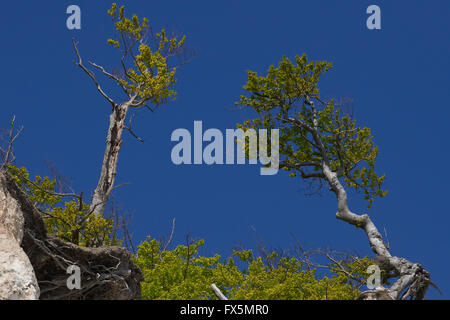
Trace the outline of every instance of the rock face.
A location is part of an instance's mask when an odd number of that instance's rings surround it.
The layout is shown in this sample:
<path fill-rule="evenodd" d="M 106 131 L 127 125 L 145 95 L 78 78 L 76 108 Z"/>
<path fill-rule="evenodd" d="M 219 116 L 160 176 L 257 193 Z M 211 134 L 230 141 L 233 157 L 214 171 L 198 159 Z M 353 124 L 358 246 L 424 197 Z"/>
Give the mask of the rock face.
<path fill-rule="evenodd" d="M 29 299 L 34 300 L 39 298 L 39 288 L 32 264 L 27 256 L 21 247 L 23 237 L 24 223 L 24 218 L 17 201 L 8 190 L 5 177 L 0 171 L 0 299 Z"/>
<path fill-rule="evenodd" d="M 40 214 L 8 174 L 0 172 L 0 299 L 112 299 L 116 300 L 135 299 L 140 297 L 140 282 L 144 279 L 140 270 L 132 261 L 130 254 L 126 249 L 118 247 L 85 248 L 64 242 L 57 238 L 47 235 L 44 223 Z M 70 276 L 67 272 L 70 266 L 77 266 L 81 272 L 80 276 L 81 284 L 80 289 L 69 289 L 66 282 Z"/>

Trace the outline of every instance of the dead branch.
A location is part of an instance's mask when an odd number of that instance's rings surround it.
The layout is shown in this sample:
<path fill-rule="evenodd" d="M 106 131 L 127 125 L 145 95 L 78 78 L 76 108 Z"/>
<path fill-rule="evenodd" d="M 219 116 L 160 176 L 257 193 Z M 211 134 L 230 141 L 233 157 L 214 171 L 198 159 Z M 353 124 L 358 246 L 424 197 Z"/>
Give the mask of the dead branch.
<path fill-rule="evenodd" d="M 168 240 L 165 245 L 162 251 L 166 251 L 166 250 L 170 244 L 172 240 L 174 234 L 175 224 L 175 218 L 173 218 L 172 222 L 172 226 L 171 233 Z"/>
<path fill-rule="evenodd" d="M 98 81 L 96 80 L 95 75 L 92 71 L 86 68 L 82 63 L 82 59 L 79 53 L 77 46 L 78 43 L 72 38 L 74 49 L 78 59 L 78 61 L 74 63 L 82 69 L 92 80 L 96 86 L 99 92 L 113 107 L 114 108 L 118 107 L 118 104 L 105 93 L 101 87 Z"/>
<path fill-rule="evenodd" d="M 129 125 L 127 126 L 124 125 L 124 129 L 125 129 L 134 137 L 139 141 L 143 143 L 144 141 L 144 140 L 135 134 L 132 129 L 132 120 L 134 116 L 134 114 L 133 113 L 130 117 L 129 121 Z"/>
<path fill-rule="evenodd" d="M 11 127 L 9 133 L 9 140 L 7 150 L 6 150 L 3 162 L 0 168 L 0 171 L 4 169 L 7 165 L 15 159 L 13 154 L 12 153 L 13 145 L 15 140 L 16 140 L 23 130 L 23 126 L 20 128 L 16 134 L 14 134 L 15 119 L 14 115 L 11 122 Z M 11 161 L 10 162 L 10 157 L 12 157 Z M 4 152 L 2 149 L 2 153 Z"/>
<path fill-rule="evenodd" d="M 216 296 L 219 300 L 228 300 L 228 299 L 220 290 L 214 283 L 212 285 L 211 283 L 211 288 Z"/>

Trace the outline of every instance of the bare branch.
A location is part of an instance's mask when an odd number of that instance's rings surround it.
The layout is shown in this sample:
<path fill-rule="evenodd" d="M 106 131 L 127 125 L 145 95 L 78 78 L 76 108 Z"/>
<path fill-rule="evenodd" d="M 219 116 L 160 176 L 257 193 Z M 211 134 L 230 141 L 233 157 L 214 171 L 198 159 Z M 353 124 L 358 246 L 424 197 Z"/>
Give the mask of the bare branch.
<path fill-rule="evenodd" d="M 281 162 L 280 163 L 280 167 L 298 168 L 303 167 L 313 166 L 314 167 L 320 167 L 321 164 L 318 162 L 307 161 L 303 162 L 299 162 L 292 164 L 289 163 L 285 161 Z"/>
<path fill-rule="evenodd" d="M 324 174 L 320 172 L 310 173 L 305 173 L 303 170 L 299 169 L 300 173 L 301 173 L 301 177 L 304 179 L 313 178 L 325 178 L 325 176 Z"/>
<path fill-rule="evenodd" d="M 78 42 L 75 42 L 74 37 L 72 40 L 75 52 L 77 56 L 78 60 L 79 61 L 74 63 L 82 69 L 82 70 L 86 72 L 93 81 L 97 88 L 99 92 L 113 107 L 114 108 L 118 107 L 118 104 L 105 93 L 98 82 L 95 77 L 95 75 L 92 71 L 88 69 L 82 64 L 82 60 L 77 47 Z"/>
<path fill-rule="evenodd" d="M 337 266 L 338 266 L 339 269 L 337 270 L 345 274 L 347 277 L 359 282 L 360 280 L 352 275 L 352 274 L 345 269 L 340 262 L 335 259 L 329 254 L 327 252 L 326 256 L 327 258 Z"/>
<path fill-rule="evenodd" d="M 187 253 L 186 262 L 186 266 L 184 270 L 184 271 L 183 279 L 185 280 L 186 279 L 189 266 L 191 257 L 190 250 L 190 243 L 189 239 L 190 235 L 188 234 L 187 233 L 186 238 Z"/>
<path fill-rule="evenodd" d="M 211 283 L 211 288 L 216 296 L 219 300 L 228 300 L 228 298 L 224 295 L 223 294 L 217 286 L 213 283 L 212 285 Z"/>
<path fill-rule="evenodd" d="M 104 67 L 97 65 L 97 64 L 90 61 L 89 60 L 89 64 L 90 64 L 94 67 L 100 70 L 108 77 L 116 81 L 123 90 L 125 94 L 129 97 L 130 97 L 130 94 L 129 94 L 127 89 L 123 84 L 120 78 L 108 72 L 104 69 Z"/>
<path fill-rule="evenodd" d="M 144 140 L 135 134 L 132 129 L 132 120 L 134 116 L 134 114 L 133 113 L 130 117 L 129 121 L 129 125 L 127 126 L 124 125 L 123 127 L 134 137 L 139 141 L 143 143 L 144 141 Z"/>
<path fill-rule="evenodd" d="M 130 185 L 131 183 L 132 182 L 127 182 L 125 183 L 124 183 L 117 185 L 112 188 L 112 190 L 114 190 L 121 187 L 126 185 Z"/>
<path fill-rule="evenodd" d="M 303 256 L 302 262 L 307 265 L 307 269 L 310 271 L 312 270 L 311 265 L 311 264 L 305 251 L 299 240 L 296 239 L 293 233 L 291 233 L 291 235 L 294 239 L 296 242 L 297 246 L 300 251 L 302 256 Z M 299 257 L 300 259 L 300 256 L 297 252 L 297 254 Z"/>
<path fill-rule="evenodd" d="M 41 191 L 49 194 L 54 196 L 61 197 L 70 197 L 78 199 L 81 203 L 82 199 L 82 192 L 80 195 L 73 193 L 63 193 L 50 191 L 43 188 L 29 179 L 23 176 L 20 176 L 20 178 L 25 180 L 32 185 L 37 188 Z"/>
<path fill-rule="evenodd" d="M 10 162 L 10 158 L 12 154 L 12 150 L 15 139 L 16 140 L 23 130 L 23 126 L 20 128 L 16 134 L 14 134 L 15 116 L 13 116 L 11 123 L 11 127 L 9 133 L 9 140 L 7 149 L 4 158 L 3 162 L 0 168 L 0 171 L 4 169 L 8 164 Z M 12 160 L 13 162 L 14 160 L 14 155 Z"/>
<path fill-rule="evenodd" d="M 69 191 L 73 194 L 75 194 L 75 192 L 72 187 L 72 179 L 69 179 L 59 172 L 54 162 L 52 161 L 45 160 L 45 162 L 46 166 L 50 173 L 50 177 L 56 181 L 57 192 L 59 192 L 63 193 Z"/>
<path fill-rule="evenodd" d="M 172 222 L 172 226 L 171 233 L 167 242 L 164 247 L 162 251 L 166 251 L 166 250 L 170 244 L 173 238 L 175 226 L 175 218 L 173 218 Z"/>

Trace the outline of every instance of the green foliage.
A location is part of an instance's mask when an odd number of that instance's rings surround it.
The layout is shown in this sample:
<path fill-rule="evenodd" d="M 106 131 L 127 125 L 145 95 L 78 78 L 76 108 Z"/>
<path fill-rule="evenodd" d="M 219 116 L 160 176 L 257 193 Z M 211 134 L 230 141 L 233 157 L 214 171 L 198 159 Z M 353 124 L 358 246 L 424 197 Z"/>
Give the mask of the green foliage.
<path fill-rule="evenodd" d="M 339 261 L 340 266 L 344 267 L 347 273 L 339 272 L 337 266 L 330 265 L 331 273 L 329 277 L 318 278 L 315 270 L 309 270 L 303 266 L 301 262 L 295 258 L 289 257 L 279 257 L 275 251 L 269 254 L 265 263 L 261 257 L 254 257 L 253 252 L 249 250 L 234 251 L 233 256 L 223 261 L 220 256 L 206 257 L 199 255 L 199 248 L 204 245 L 203 239 L 188 245 L 178 245 L 174 250 L 163 250 L 162 242 L 149 238 L 138 247 L 136 262 L 144 273 L 145 280 L 142 284 L 142 298 L 148 300 L 160 299 L 167 300 L 201 299 L 200 300 L 216 299 L 210 287 L 212 283 L 216 284 L 229 299 L 276 299 L 291 300 L 354 299 L 360 291 L 354 283 L 366 280 L 365 268 L 370 264 L 374 264 L 371 259 L 364 258 L 354 262 Z"/>
<path fill-rule="evenodd" d="M 369 208 L 376 197 L 383 197 L 388 193 L 381 188 L 385 176 L 378 176 L 375 171 L 375 163 L 378 152 L 369 128 L 358 127 L 354 119 L 335 104 L 334 99 L 327 103 L 321 100 L 318 85 L 319 77 L 331 68 L 332 64 L 325 61 L 308 61 L 305 55 L 295 57 L 295 64 L 285 57 L 278 63 L 278 67 L 270 66 L 265 76 L 258 75 L 255 71 L 248 71 L 248 80 L 243 88 L 247 91 L 247 95 L 242 95 L 238 104 L 252 108 L 258 114 L 256 118 L 237 125 L 244 130 L 251 128 L 280 129 L 280 162 L 283 169 L 289 171 L 291 177 L 301 176 L 303 178 L 321 178 L 323 161 L 328 163 L 331 170 L 338 173 L 338 177 L 343 177 L 346 185 L 357 191 L 363 191 L 365 199 L 369 201 Z"/>
<path fill-rule="evenodd" d="M 135 13 L 130 19 L 125 16 L 125 9 L 122 5 L 119 9 L 116 3 L 113 3 L 111 8 L 107 13 L 112 17 L 115 29 L 118 33 L 116 39 L 108 39 L 108 44 L 116 48 L 123 54 L 122 59 L 122 64 L 126 78 L 119 78 L 117 82 L 131 96 L 135 95 L 135 105 L 142 105 L 148 102 L 157 105 L 175 98 L 177 92 L 172 88 L 176 81 L 175 75 L 176 71 L 176 67 L 169 65 L 168 60 L 172 57 L 177 55 L 183 51 L 185 36 L 180 38 L 174 37 L 168 37 L 164 29 L 153 35 L 149 30 L 149 22 L 147 18 L 140 20 Z M 137 54 L 132 53 L 135 46 L 137 46 Z M 152 40 L 152 46 L 146 42 Z"/>
<path fill-rule="evenodd" d="M 365 272 L 368 265 L 373 264 L 372 259 L 365 258 L 354 261 L 338 261 L 339 265 L 329 265 L 331 273 L 328 277 L 318 277 L 314 269 L 310 270 L 304 267 L 298 259 L 290 257 L 279 257 L 276 252 L 269 253 L 265 259 L 255 257 L 252 250 L 234 250 L 232 256 L 225 260 L 218 255 L 210 257 L 201 256 L 198 249 L 204 245 L 204 240 L 177 246 L 174 250 L 164 250 L 162 242 L 149 238 L 138 247 L 135 261 L 144 273 L 145 281 L 141 283 L 143 299 L 154 300 L 192 299 L 197 300 L 216 299 L 210 287 L 212 283 L 216 284 L 229 299 L 302 299 L 353 299 L 360 293 L 357 284 L 363 283 L 367 276 Z M 62 239 L 83 246 L 95 246 L 101 243 L 107 245 L 121 245 L 115 236 L 113 219 L 106 219 L 101 216 L 89 213 L 89 206 L 76 197 L 67 201 L 63 201 L 67 195 L 56 192 L 56 180 L 38 176 L 30 180 L 28 170 L 10 165 L 7 171 L 12 175 L 16 182 L 42 214 L 49 233 Z"/>
<path fill-rule="evenodd" d="M 19 187 L 23 190 L 30 200 L 38 209 L 41 213 L 47 229 L 49 233 L 62 239 L 81 246 L 91 247 L 99 244 L 112 245 L 120 245 L 120 241 L 116 238 L 114 225 L 115 223 L 113 219 L 104 218 L 103 216 L 92 214 L 89 210 L 89 205 L 83 202 L 81 197 L 74 197 L 70 200 L 64 201 L 69 195 L 58 193 L 56 191 L 56 181 L 46 177 L 37 176 L 31 180 L 27 169 L 23 167 L 19 168 L 11 165 L 7 169 Z"/>

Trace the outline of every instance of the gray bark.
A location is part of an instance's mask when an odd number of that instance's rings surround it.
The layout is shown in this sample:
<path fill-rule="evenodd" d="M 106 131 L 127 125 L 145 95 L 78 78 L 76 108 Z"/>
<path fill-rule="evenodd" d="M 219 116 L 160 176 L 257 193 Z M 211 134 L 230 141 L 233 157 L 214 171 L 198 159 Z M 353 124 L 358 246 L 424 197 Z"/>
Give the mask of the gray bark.
<path fill-rule="evenodd" d="M 121 86 L 128 96 L 128 100 L 120 105 L 107 95 L 96 78 L 94 73 L 83 65 L 82 59 L 77 47 L 77 43 L 72 39 L 74 49 L 78 59 L 76 63 L 92 80 L 96 86 L 98 91 L 112 106 L 112 113 L 109 118 L 109 126 L 107 135 L 106 144 L 100 175 L 96 189 L 94 191 L 90 207 L 90 212 L 99 215 L 103 215 L 109 198 L 114 186 L 119 155 L 122 144 L 122 134 L 124 129 L 128 129 L 132 133 L 131 128 L 127 128 L 124 123 L 127 116 L 128 110 L 131 106 L 136 107 L 134 103 L 136 98 L 136 94 L 132 95 L 128 94 L 126 89 L 122 84 Z M 94 63 L 90 62 L 90 64 L 103 72 L 103 74 L 113 79 L 118 83 L 121 83 L 119 78 L 109 73 L 102 67 Z"/>
<path fill-rule="evenodd" d="M 90 211 L 100 215 L 104 214 L 107 203 L 113 189 L 116 175 L 119 155 L 123 141 L 122 140 L 122 134 L 125 127 L 124 123 L 126 119 L 127 113 L 130 106 L 133 102 L 134 98 L 131 98 L 130 100 L 120 105 L 115 106 L 109 118 L 109 126 L 107 135 L 106 144 L 100 175 L 96 189 L 94 191 L 92 201 L 90 207 Z"/>
<path fill-rule="evenodd" d="M 308 101 L 313 111 L 313 127 L 300 123 L 310 131 L 318 147 L 322 157 L 321 165 L 323 177 L 335 194 L 337 199 L 337 209 L 336 218 L 361 228 L 365 231 L 367 237 L 371 248 L 374 253 L 383 258 L 384 265 L 386 269 L 395 270 L 398 279 L 385 293 L 393 299 L 405 299 L 410 298 L 419 300 L 423 299 L 430 283 L 430 274 L 419 264 L 411 262 L 403 258 L 395 257 L 391 256 L 389 250 L 385 244 L 381 235 L 375 225 L 367 214 L 357 214 L 349 210 L 347 193 L 340 181 L 338 177 L 338 172 L 335 172 L 330 169 L 329 158 L 326 150 L 318 135 L 318 122 L 316 116 L 316 110 L 314 104 L 310 101 Z"/>
<path fill-rule="evenodd" d="M 386 246 L 380 233 L 367 214 L 358 215 L 354 213 L 349 209 L 347 201 L 347 193 L 339 180 L 336 173 L 331 171 L 325 161 L 322 166 L 326 179 L 331 189 L 336 195 L 338 203 L 338 210 L 336 214 L 337 218 L 351 224 L 362 228 L 365 232 L 370 244 L 372 251 L 378 255 L 384 257 L 385 268 L 394 269 L 397 273 L 399 277 L 397 281 L 385 292 L 394 299 L 404 299 L 408 298 L 419 299 L 423 299 L 430 283 L 430 274 L 420 265 L 409 261 L 405 259 L 391 256 L 390 252 Z M 406 290 L 405 294 L 401 294 Z"/>

